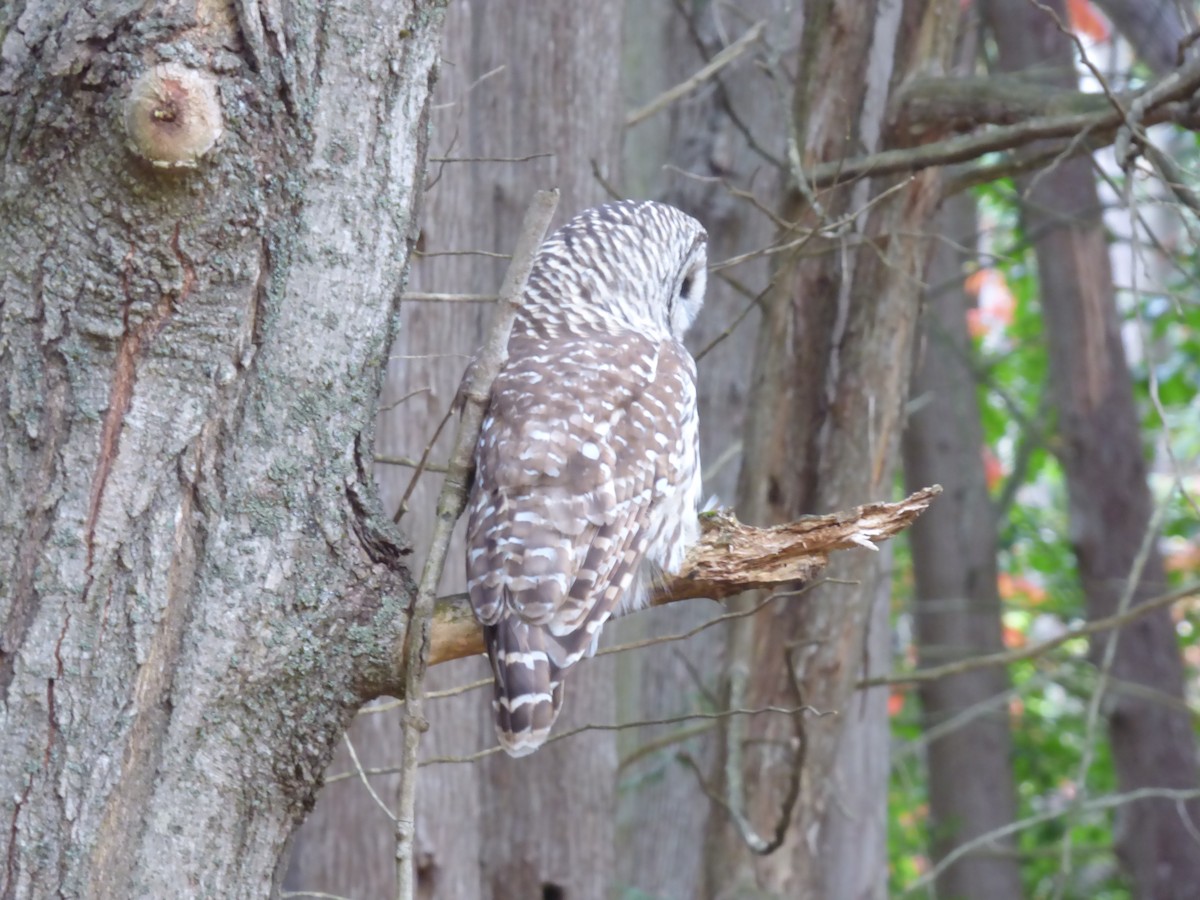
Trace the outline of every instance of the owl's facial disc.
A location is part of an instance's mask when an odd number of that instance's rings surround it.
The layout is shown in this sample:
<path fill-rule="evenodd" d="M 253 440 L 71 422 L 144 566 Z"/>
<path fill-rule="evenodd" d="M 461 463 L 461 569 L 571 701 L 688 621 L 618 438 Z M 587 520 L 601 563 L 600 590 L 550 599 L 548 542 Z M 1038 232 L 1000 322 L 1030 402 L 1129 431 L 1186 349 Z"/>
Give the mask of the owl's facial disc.
<path fill-rule="evenodd" d="M 707 274 L 707 260 L 705 246 L 702 239 L 688 259 L 674 287 L 674 293 L 669 306 L 669 325 L 672 335 L 677 339 L 681 340 L 694 321 L 704 303 Z"/>

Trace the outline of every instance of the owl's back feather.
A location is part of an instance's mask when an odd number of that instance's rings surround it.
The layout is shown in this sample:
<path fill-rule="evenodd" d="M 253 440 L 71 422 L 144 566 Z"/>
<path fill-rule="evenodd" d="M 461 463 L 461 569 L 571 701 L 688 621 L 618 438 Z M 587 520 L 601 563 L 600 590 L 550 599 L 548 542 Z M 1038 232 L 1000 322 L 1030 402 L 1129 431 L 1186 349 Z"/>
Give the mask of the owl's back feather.
<path fill-rule="evenodd" d="M 556 309 L 546 295 L 563 260 L 544 249 L 531 278 L 533 297 L 520 312 L 509 346 L 509 359 L 495 380 L 476 455 L 476 474 L 468 510 L 468 589 L 475 614 L 483 625 L 495 680 L 494 708 L 499 742 L 511 756 L 526 755 L 544 742 L 562 705 L 564 672 L 595 649 L 603 625 L 619 606 L 645 595 L 641 569 L 649 550 L 654 567 L 674 572 L 682 558 L 681 543 L 694 538 L 694 509 L 699 494 L 694 362 L 667 327 L 642 333 L 622 326 L 624 302 L 600 311 L 604 285 L 626 277 L 610 268 L 597 275 L 587 298 L 572 296 L 568 283 Z M 579 238 L 568 226 L 546 246 L 584 250 L 604 235 L 585 230 Z M 590 305 L 578 316 L 567 307 L 582 300 Z M 694 261 L 697 243 L 680 240 Z M 645 203 L 657 217 L 668 207 Z"/>

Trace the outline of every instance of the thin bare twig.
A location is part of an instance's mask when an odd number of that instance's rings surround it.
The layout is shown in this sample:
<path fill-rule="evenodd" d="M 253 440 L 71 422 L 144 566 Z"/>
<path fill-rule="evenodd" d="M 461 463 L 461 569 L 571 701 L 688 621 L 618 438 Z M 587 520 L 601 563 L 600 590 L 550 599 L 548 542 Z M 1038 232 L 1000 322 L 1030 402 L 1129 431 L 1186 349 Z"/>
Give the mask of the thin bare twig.
<path fill-rule="evenodd" d="M 716 726 L 716 721 L 710 721 L 702 724 L 679 729 L 648 741 L 640 745 L 626 756 L 620 759 L 617 766 L 617 771 L 619 775 L 638 762 L 647 757 L 676 744 L 685 742 L 713 730 Z"/>
<path fill-rule="evenodd" d="M 821 716 L 832 715 L 829 711 L 823 712 L 809 706 L 791 707 L 766 706 L 757 708 L 741 708 L 715 712 L 695 712 L 657 719 L 638 720 L 622 723 L 598 723 L 586 724 L 550 737 L 547 744 L 567 739 L 589 731 L 622 731 L 630 728 L 682 723 L 692 720 L 716 720 L 744 716 L 753 716 L 765 714 L 779 714 L 793 716 L 805 713 Z M 503 751 L 500 745 L 495 746 L 466 756 L 430 758 L 422 761 L 422 765 L 471 763 Z M 390 770 L 369 770 L 367 774 L 388 774 Z"/>
<path fill-rule="evenodd" d="M 806 712 L 820 717 L 833 714 L 807 706 L 790 708 L 771 706 L 756 708 L 742 708 L 713 712 L 695 712 L 657 719 L 637 720 L 621 723 L 599 723 L 587 724 L 552 736 L 547 740 L 547 744 L 567 739 L 589 731 L 620 731 L 633 728 L 684 723 L 693 720 L 705 720 L 713 722 L 728 718 L 769 714 L 797 715 Z M 430 765 L 471 763 L 503 751 L 499 744 L 464 756 L 435 757 L 420 761 L 422 767 Z M 365 775 L 369 777 L 398 774 L 401 770 L 397 765 L 364 769 Z M 329 777 L 325 783 L 329 784 L 355 777 L 355 772 L 342 772 Z"/>
<path fill-rule="evenodd" d="M 728 796 L 723 797 L 706 781 L 699 766 L 689 754 L 682 752 L 676 757 L 694 772 L 704 795 L 726 812 L 746 846 L 754 853 L 761 856 L 769 855 L 782 846 L 791 822 L 792 813 L 801 791 L 802 774 L 807 748 L 807 739 L 802 712 L 815 710 L 802 704 L 802 692 L 793 655 L 789 649 L 787 661 L 789 679 L 797 700 L 797 713 L 792 717 L 795 733 L 792 741 L 795 751 L 787 785 L 771 838 L 764 838 L 757 833 L 744 810 L 745 803 L 742 786 L 740 751 L 727 746 L 726 781 Z M 815 714 L 819 717 L 834 714 L 833 710 Z M 731 741 L 735 732 L 730 728 Z"/>
<path fill-rule="evenodd" d="M 521 163 L 544 158 L 552 158 L 556 155 L 551 152 L 541 152 L 522 156 L 510 157 L 430 157 L 428 162 L 441 164 L 454 163 L 478 163 L 489 162 L 512 163 Z"/>
<path fill-rule="evenodd" d="M 396 815 L 379 796 L 370 783 L 366 773 L 360 762 L 355 748 L 348 732 L 346 732 L 343 737 L 354 768 L 367 792 L 375 803 L 394 824 L 396 820 Z"/>
<path fill-rule="evenodd" d="M 490 258 L 507 260 L 511 260 L 511 254 L 507 254 L 490 251 L 480 250 L 448 250 L 446 251 L 414 251 L 417 257 L 422 259 L 440 257 L 479 256 Z"/>
<path fill-rule="evenodd" d="M 458 105 L 478 87 L 491 78 L 503 72 L 506 68 L 505 64 L 501 64 L 481 75 L 468 85 L 458 98 L 449 102 L 435 105 L 430 108 L 433 110 L 438 111 L 451 108 Z"/>
<path fill-rule="evenodd" d="M 452 403 L 435 430 L 434 434 L 427 443 L 420 458 L 415 465 L 415 470 L 393 516 L 393 522 L 398 523 L 408 509 L 408 503 L 421 476 L 427 467 L 430 454 L 442 431 L 453 414 L 454 408 Z"/>
<path fill-rule="evenodd" d="M 760 21 L 753 26 L 736 41 L 714 56 L 710 62 L 687 79 L 664 92 L 647 104 L 627 116 L 625 123 L 626 128 L 634 127 L 689 93 L 739 57 L 755 42 L 761 37 L 767 23 Z"/>
<path fill-rule="evenodd" d="M 721 74 L 717 73 L 713 79 L 716 89 L 716 97 L 721 109 L 746 141 L 749 148 L 775 169 L 783 169 L 783 162 L 772 154 L 758 139 L 738 111 L 738 107 L 731 99 Z M 673 4 L 687 27 L 691 39 L 702 59 L 707 61 L 711 59 L 710 51 L 707 43 L 701 35 L 694 17 L 686 6 L 684 0 L 672 0 Z"/>
<path fill-rule="evenodd" d="M 461 293 L 417 292 L 409 292 L 401 295 L 401 302 L 449 302 L 484 303 L 493 302 L 498 299 L 497 295 Z"/>
<path fill-rule="evenodd" d="M 697 362 L 701 360 L 726 339 L 730 337 L 738 327 L 749 315 L 754 309 L 760 307 L 762 301 L 775 284 L 775 280 L 773 280 L 758 294 L 752 299 L 748 301 L 743 309 L 726 328 L 694 356 Z"/>
<path fill-rule="evenodd" d="M 373 458 L 375 463 L 386 465 L 391 465 L 409 468 L 415 468 L 422 467 L 426 471 L 442 474 L 448 473 L 447 465 L 425 462 L 421 460 L 403 456 L 377 455 Z"/>
<path fill-rule="evenodd" d="M 938 863 L 903 890 L 902 895 L 906 896 L 922 890 L 934 883 L 939 876 L 962 857 L 993 842 L 1031 827 L 1060 818 L 1070 812 L 1070 808 L 1055 808 L 1005 825 L 980 835 L 957 846 L 943 857 Z M 1099 812 L 1147 799 L 1167 799 L 1183 803 L 1200 797 L 1200 790 L 1147 787 L 1123 793 L 1104 796 L 1082 803 L 1078 809 L 1087 812 Z"/>
<path fill-rule="evenodd" d="M 491 384 L 507 356 L 508 340 L 534 260 L 558 201 L 558 191 L 538 191 L 526 214 L 500 294 L 503 299 L 498 305 L 486 344 L 481 351 L 463 393 L 464 405 L 449 466 L 437 505 L 437 516 L 431 545 L 416 595 L 409 610 L 406 632 L 398 649 L 406 703 L 401 717 L 402 749 L 395 831 L 397 900 L 412 900 L 415 895 L 413 859 L 416 782 L 420 734 L 430 727 L 424 716 L 423 685 L 428 662 L 437 585 L 441 577 L 453 529 L 466 504 L 469 484 L 473 471 L 473 457 L 489 399 Z"/>
<path fill-rule="evenodd" d="M 404 403 L 408 400 L 423 393 L 432 393 L 432 388 L 428 386 L 416 389 L 402 396 L 398 399 L 386 405 L 382 405 L 379 410 L 380 413 L 388 412 L 396 408 Z"/>
<path fill-rule="evenodd" d="M 932 681 L 981 668 L 1006 665 L 1040 656 L 1071 640 L 1122 627 L 1151 612 L 1200 594 L 1200 582 L 1194 582 L 1142 603 L 1121 613 L 1092 621 L 1042 642 L 1015 649 L 962 660 L 898 675 L 882 676 L 859 681 L 855 687 L 862 689 L 883 685 L 901 685 Z"/>

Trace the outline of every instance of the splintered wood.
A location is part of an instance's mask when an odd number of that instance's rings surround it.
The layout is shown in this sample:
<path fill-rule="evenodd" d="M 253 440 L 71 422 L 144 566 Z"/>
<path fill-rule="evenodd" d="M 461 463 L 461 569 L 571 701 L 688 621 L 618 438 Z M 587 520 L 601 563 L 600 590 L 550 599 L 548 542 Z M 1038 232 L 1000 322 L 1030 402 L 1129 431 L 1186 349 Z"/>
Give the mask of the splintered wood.
<path fill-rule="evenodd" d="M 937 484 L 923 489 L 896 503 L 872 503 L 828 515 L 806 516 L 794 522 L 762 529 L 741 523 L 728 511 L 701 513 L 702 538 L 689 553 L 679 574 L 662 585 L 651 600 L 654 606 L 698 597 L 720 600 L 745 591 L 811 581 L 826 567 L 831 551 L 865 548 L 877 550 L 875 545 L 908 528 L 942 490 Z M 434 664 L 485 652 L 482 635 L 465 597 L 438 601 L 433 620 L 429 664 Z"/>

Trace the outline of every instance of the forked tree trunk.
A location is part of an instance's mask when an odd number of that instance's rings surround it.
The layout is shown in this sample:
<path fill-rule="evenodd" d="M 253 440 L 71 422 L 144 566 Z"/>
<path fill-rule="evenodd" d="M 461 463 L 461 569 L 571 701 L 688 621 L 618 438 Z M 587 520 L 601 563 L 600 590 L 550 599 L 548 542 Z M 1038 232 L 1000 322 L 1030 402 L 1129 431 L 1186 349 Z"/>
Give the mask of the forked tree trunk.
<path fill-rule="evenodd" d="M 1123 346 L 1101 209 L 1089 160 L 1064 160 L 1050 175 L 1020 181 L 1024 227 L 1035 239 L 1040 291 L 1050 358 L 1049 387 L 1057 411 L 1061 445 L 1059 456 L 1066 478 L 1072 541 L 1090 619 L 1114 615 L 1125 595 L 1135 605 L 1164 591 L 1165 573 L 1152 525 L 1153 502 L 1148 486 L 1138 415 Z M 1171 615 L 1165 608 L 1143 616 L 1119 632 L 1104 706 L 1118 785 L 1122 792 L 1154 787 L 1193 789 L 1200 783 L 1195 735 L 1183 698 L 1183 668 Z M 1200 800 L 1184 804 L 1164 799 L 1133 802 L 1118 810 L 1117 853 L 1140 898 L 1193 897 L 1200 882 L 1200 861 L 1192 823 L 1200 821 Z M 983 5 L 985 19 L 995 38 L 1001 70 L 1017 71 L 1037 65 L 1055 84 L 1075 88 L 1073 46 L 1046 11 L 990 0 Z M 1105 658 L 1109 635 L 1093 639 L 1091 657 L 1098 664 Z M 1151 542 L 1137 582 L 1135 564 L 1146 541 Z M 1047 3 L 1064 17 L 1061 0 Z"/>
<path fill-rule="evenodd" d="M 442 16 L 439 3 L 275 4 L 65 4 L 26 1 L 0 12 L 0 150 L 4 159 L 0 183 L 0 608 L 0 733 L 0 897 L 266 896 L 292 829 L 310 805 L 331 750 L 358 704 L 394 683 L 391 658 L 410 595 L 403 542 L 375 504 L 371 460 L 376 400 L 407 258 L 425 153 L 426 111 Z M 134 81 L 158 61 L 175 61 L 137 105 L 139 155 L 128 149 L 124 122 Z M 223 132 L 194 169 L 150 165 L 194 158 L 216 138 L 216 105 L 223 111 Z"/>

